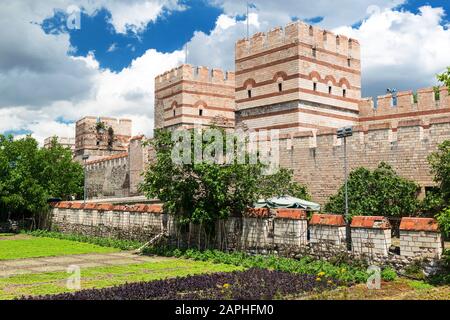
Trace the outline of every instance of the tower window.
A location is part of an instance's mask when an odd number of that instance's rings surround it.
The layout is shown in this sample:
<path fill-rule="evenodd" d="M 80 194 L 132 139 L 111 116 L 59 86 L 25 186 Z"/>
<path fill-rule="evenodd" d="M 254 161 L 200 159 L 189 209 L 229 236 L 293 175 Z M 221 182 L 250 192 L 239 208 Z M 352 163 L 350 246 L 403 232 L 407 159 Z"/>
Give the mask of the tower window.
<path fill-rule="evenodd" d="M 346 97 L 346 93 L 347 93 L 345 88 L 344 90 L 343 88 L 343 97 Z"/>
<path fill-rule="evenodd" d="M 201 109 L 199 109 L 199 116 L 202 116 L 203 114 L 203 110 Z"/>
<path fill-rule="evenodd" d="M 348 57 L 347 62 L 348 67 L 351 67 L 351 59 L 349 58 Z"/>
<path fill-rule="evenodd" d="M 173 117 L 177 116 L 176 115 L 176 110 L 174 108 L 173 113 Z"/>
<path fill-rule="evenodd" d="M 328 94 L 332 94 L 332 86 L 329 86 L 328 89 Z"/>
<path fill-rule="evenodd" d="M 251 89 L 249 89 L 248 91 L 247 89 L 248 98 L 251 98 L 252 96 Z"/>
<path fill-rule="evenodd" d="M 313 90 L 316 91 L 317 91 L 317 84 L 315 81 L 313 84 Z"/>
<path fill-rule="evenodd" d="M 309 35 L 312 36 L 313 36 L 313 28 L 314 27 L 310 26 L 309 31 Z"/>
<path fill-rule="evenodd" d="M 317 56 L 317 49 L 316 48 L 312 48 L 312 56 L 315 57 Z"/>
<path fill-rule="evenodd" d="M 280 93 L 283 89 L 282 88 L 282 83 L 278 83 L 278 89 Z"/>

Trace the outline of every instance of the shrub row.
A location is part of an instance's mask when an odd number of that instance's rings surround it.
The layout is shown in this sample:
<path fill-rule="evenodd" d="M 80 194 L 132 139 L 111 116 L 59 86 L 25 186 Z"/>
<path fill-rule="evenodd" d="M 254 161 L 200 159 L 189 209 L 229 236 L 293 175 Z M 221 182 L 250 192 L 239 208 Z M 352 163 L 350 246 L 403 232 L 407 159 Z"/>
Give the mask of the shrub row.
<path fill-rule="evenodd" d="M 194 249 L 181 250 L 176 248 L 158 247 L 148 247 L 143 252 L 147 254 L 154 254 L 164 256 L 170 256 L 182 258 L 228 264 L 250 268 L 261 268 L 301 274 L 317 275 L 318 274 L 337 279 L 343 283 L 350 284 L 355 283 L 366 282 L 370 274 L 364 266 L 354 266 L 344 263 L 336 264 L 306 256 L 298 260 L 296 259 L 286 258 L 274 255 L 251 255 L 241 252 L 225 252 L 217 250 L 211 250 L 201 251 Z M 382 270 L 381 276 L 383 280 L 390 281 L 396 279 L 396 274 L 394 270 L 390 268 L 386 268 Z"/>
<path fill-rule="evenodd" d="M 103 289 L 92 289 L 82 290 L 77 292 L 33 297 L 25 297 L 21 299 L 40 300 L 201 300 L 211 299 L 218 300 L 228 299 L 239 300 L 265 300 L 280 299 L 297 295 L 308 292 L 320 292 L 340 285 L 339 281 L 322 275 L 301 275 L 281 271 L 253 268 L 243 271 L 236 271 L 228 273 L 219 273 L 198 275 L 145 282 L 132 283 Z"/>
<path fill-rule="evenodd" d="M 106 247 L 110 247 L 117 248 L 123 250 L 129 250 L 136 249 L 143 245 L 143 243 L 137 241 L 117 239 L 113 238 L 98 237 L 81 235 L 77 234 L 67 234 L 59 232 L 48 231 L 44 230 L 37 230 L 33 231 L 22 231 L 22 232 L 33 236 L 40 237 L 44 237 L 75 241 L 93 244 Z"/>

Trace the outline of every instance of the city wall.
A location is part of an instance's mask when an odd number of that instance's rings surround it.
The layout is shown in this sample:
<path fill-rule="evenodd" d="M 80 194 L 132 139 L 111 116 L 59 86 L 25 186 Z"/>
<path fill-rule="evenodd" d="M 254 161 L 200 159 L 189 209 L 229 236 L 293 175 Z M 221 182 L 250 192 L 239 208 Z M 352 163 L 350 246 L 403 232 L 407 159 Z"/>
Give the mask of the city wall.
<path fill-rule="evenodd" d="M 355 126 L 353 136 L 347 138 L 347 151 L 349 171 L 362 166 L 373 170 L 383 161 L 391 165 L 396 172 L 403 177 L 417 182 L 424 192 L 425 187 L 434 186 L 433 177 L 427 159 L 428 155 L 437 150 L 437 145 L 450 138 L 450 116 L 434 116 L 424 122 L 420 120 L 410 121 L 398 121 L 395 128 L 390 122 Z M 308 187 L 314 201 L 324 205 L 330 196 L 334 194 L 344 182 L 344 156 L 342 139 L 338 139 L 334 130 L 318 130 L 316 134 L 312 131 L 300 132 L 290 135 L 280 135 L 280 165 L 294 170 L 295 179 Z"/>
<path fill-rule="evenodd" d="M 336 215 L 315 214 L 308 220 L 305 210 L 295 209 L 272 209 L 260 208 L 248 210 L 243 217 L 232 217 L 216 224 L 216 237 L 213 242 L 214 247 L 224 250 L 236 250 L 262 254 L 272 252 L 299 258 L 306 254 L 325 259 L 330 259 L 344 253 L 354 258 L 359 258 L 381 265 L 388 265 L 400 269 L 417 260 L 438 261 L 442 256 L 443 243 L 437 223 L 433 218 L 403 218 L 400 227 L 400 248 L 396 251 L 391 244 L 391 226 L 385 217 L 362 216 L 354 217 L 350 226 L 350 239 L 342 229 L 346 227 L 342 216 Z M 52 212 L 53 229 L 64 232 L 147 241 L 162 233 L 166 234 L 172 243 L 180 244 L 180 240 L 194 240 L 187 245 L 196 245 L 198 226 L 191 225 L 189 230 L 181 234 L 173 217 L 163 212 L 161 205 L 148 205 L 140 204 L 130 206 L 72 202 L 55 203 Z"/>

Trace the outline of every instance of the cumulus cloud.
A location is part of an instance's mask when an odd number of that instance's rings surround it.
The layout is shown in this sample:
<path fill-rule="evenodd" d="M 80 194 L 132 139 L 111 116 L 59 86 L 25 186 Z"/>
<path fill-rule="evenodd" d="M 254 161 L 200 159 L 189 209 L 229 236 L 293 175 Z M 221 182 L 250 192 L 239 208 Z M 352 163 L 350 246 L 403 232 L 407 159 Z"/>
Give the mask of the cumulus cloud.
<path fill-rule="evenodd" d="M 386 88 L 395 87 L 400 90 L 415 89 L 435 85 L 436 81 L 435 74 L 444 70 L 446 66 L 450 65 L 450 30 L 444 28 L 441 23 L 445 13 L 442 8 L 433 8 L 429 6 L 420 7 L 417 14 L 405 11 L 394 11 L 390 10 L 376 11 L 356 29 L 347 26 L 336 28 L 335 32 L 345 34 L 359 40 L 361 44 L 363 87 L 363 94 L 373 96 L 385 93 Z"/>
<path fill-rule="evenodd" d="M 393 8 L 406 2 L 406 0 L 342 0 L 338 1 L 320 0 L 311 1 L 309 0 L 286 0 L 282 1 L 264 0 L 249 1 L 257 7 L 251 10 L 257 12 L 260 17 L 260 20 L 265 22 L 268 26 L 284 25 L 290 21 L 295 17 L 303 20 L 318 17 L 322 17 L 321 25 L 327 28 L 333 28 L 344 24 L 350 25 L 361 20 L 368 15 L 367 9 L 376 6 L 382 10 Z M 246 10 L 246 2 L 239 0 L 215 0 L 214 2 L 222 7 L 227 15 L 235 16 L 245 14 Z"/>
<path fill-rule="evenodd" d="M 95 115 L 128 117 L 134 120 L 134 132 L 150 135 L 153 127 L 153 82 L 156 75 L 176 66 L 179 62 L 184 60 L 184 53 L 179 51 L 163 54 L 151 49 L 132 62 L 129 67 L 118 73 L 101 69 L 92 51 L 87 57 L 73 57 L 68 54 L 71 51 L 68 34 L 45 34 L 37 22 L 41 21 L 51 16 L 54 8 L 63 8 L 64 1 L 50 1 L 41 6 L 28 1 L 17 0 L 3 4 L 0 14 L 0 132 L 11 131 L 31 131 L 41 143 L 45 137 L 53 135 L 74 136 L 74 121 L 86 115 Z M 85 3 L 92 5 L 92 0 Z M 102 5 L 98 0 L 96 6 Z"/>

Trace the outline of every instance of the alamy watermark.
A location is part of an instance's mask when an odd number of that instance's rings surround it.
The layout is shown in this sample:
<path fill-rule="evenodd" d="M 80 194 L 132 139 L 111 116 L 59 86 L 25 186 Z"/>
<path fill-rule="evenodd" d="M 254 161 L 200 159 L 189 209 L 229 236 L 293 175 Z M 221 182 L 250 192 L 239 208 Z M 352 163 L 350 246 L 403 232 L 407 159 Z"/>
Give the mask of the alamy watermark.
<path fill-rule="evenodd" d="M 71 265 L 67 268 L 66 272 L 70 274 L 70 275 L 67 279 L 66 284 L 66 288 L 70 290 L 80 290 L 81 288 L 81 269 L 79 266 L 75 265 Z"/>
<path fill-rule="evenodd" d="M 66 23 L 66 27 L 70 30 L 77 30 L 81 29 L 81 12 L 80 8 L 74 5 L 70 5 L 66 10 L 67 16 Z"/>
<path fill-rule="evenodd" d="M 279 130 L 244 131 L 239 129 L 229 132 L 213 128 L 204 129 L 196 128 L 192 131 L 188 130 L 177 130 L 172 133 L 172 140 L 174 145 L 171 151 L 171 158 L 173 163 L 178 164 L 198 164 L 202 163 L 226 165 L 235 163 L 238 164 L 255 164 L 260 163 L 266 166 L 265 174 L 275 174 L 278 170 L 280 161 Z"/>
<path fill-rule="evenodd" d="M 367 272 L 368 273 L 370 274 L 367 280 L 366 284 L 368 289 L 371 290 L 377 290 L 381 288 L 381 271 L 380 267 L 373 265 L 372 265 L 368 267 Z"/>

